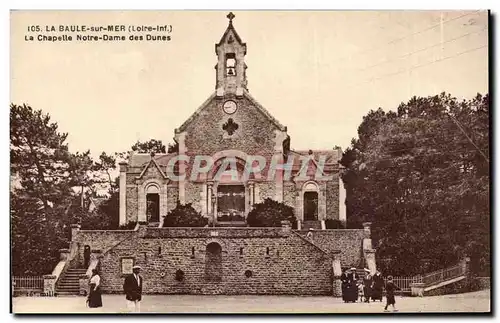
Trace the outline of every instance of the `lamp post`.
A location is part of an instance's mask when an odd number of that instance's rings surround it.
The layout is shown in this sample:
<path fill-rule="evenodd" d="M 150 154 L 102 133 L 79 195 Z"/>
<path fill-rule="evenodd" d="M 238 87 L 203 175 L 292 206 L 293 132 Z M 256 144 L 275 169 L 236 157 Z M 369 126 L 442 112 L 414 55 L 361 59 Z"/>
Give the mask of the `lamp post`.
<path fill-rule="evenodd" d="M 216 195 L 214 194 L 213 193 L 211 198 L 212 204 L 212 215 L 213 217 L 212 226 L 215 227 L 216 215 L 215 205 L 216 203 Z"/>

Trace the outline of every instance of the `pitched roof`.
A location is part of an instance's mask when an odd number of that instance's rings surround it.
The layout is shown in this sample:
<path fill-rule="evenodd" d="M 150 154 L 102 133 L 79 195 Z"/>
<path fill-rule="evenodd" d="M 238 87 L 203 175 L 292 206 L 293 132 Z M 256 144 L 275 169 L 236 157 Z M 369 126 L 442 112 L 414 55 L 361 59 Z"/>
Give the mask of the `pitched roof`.
<path fill-rule="evenodd" d="M 331 149 L 333 150 L 313 150 L 311 151 L 313 156 L 314 156 L 314 160 L 319 161 L 321 156 L 325 156 L 325 164 L 335 164 L 339 162 L 342 157 L 342 155 L 339 150 L 335 150 Z M 309 155 L 309 150 L 291 150 L 291 152 L 300 155 L 305 156 Z"/>
<path fill-rule="evenodd" d="M 151 158 L 148 164 L 145 166 L 140 174 L 137 178 L 142 178 L 143 176 L 146 172 L 148 168 L 152 165 L 157 168 L 160 173 L 161 174 L 163 178 L 168 178 L 162 170 L 160 166 L 155 159 L 156 158 Z"/>
<path fill-rule="evenodd" d="M 184 131 L 189 124 L 200 114 L 203 109 L 205 109 L 216 95 L 216 92 L 213 92 L 193 114 L 177 129 L 176 128 L 176 132 L 180 132 Z"/>
<path fill-rule="evenodd" d="M 340 161 L 341 155 L 338 150 L 290 150 L 289 155 L 302 156 L 309 156 L 311 151 L 313 157 L 312 160 L 312 166 L 310 162 L 306 164 L 309 170 L 311 166 L 316 168 L 320 160 L 321 156 L 325 156 L 325 162 L 323 170 L 323 174 L 325 171 L 328 172 L 334 170 Z M 293 164 L 292 170 L 295 172 L 300 172 L 305 165 L 303 164 L 303 160 L 299 158 L 295 158 Z"/>
<path fill-rule="evenodd" d="M 246 44 L 242 42 L 241 38 L 240 37 L 236 31 L 232 23 L 233 22 L 229 22 L 228 26 L 225 31 L 220 40 L 216 45 L 216 46 L 220 46 L 222 44 L 229 33 L 231 31 L 232 31 L 234 36 L 240 45 L 245 46 L 245 52 L 246 50 Z M 245 53 L 246 55 L 246 52 Z"/>
<path fill-rule="evenodd" d="M 129 159 L 128 164 L 131 167 L 143 167 L 148 166 L 151 160 L 151 155 L 148 153 L 135 153 L 131 154 Z M 167 166 L 167 165 L 169 161 L 172 157 L 177 155 L 177 153 L 171 153 L 169 154 L 156 154 L 153 158 L 158 165 L 161 166 Z"/>

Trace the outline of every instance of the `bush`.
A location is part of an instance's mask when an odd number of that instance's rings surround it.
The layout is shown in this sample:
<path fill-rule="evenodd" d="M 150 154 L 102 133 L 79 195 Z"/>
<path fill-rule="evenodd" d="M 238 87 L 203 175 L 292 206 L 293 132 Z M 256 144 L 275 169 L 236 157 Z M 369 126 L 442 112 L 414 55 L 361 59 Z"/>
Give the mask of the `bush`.
<path fill-rule="evenodd" d="M 325 223 L 326 229 L 344 229 L 344 225 L 343 224 L 340 220 L 334 219 L 328 219 L 324 221 L 326 222 Z"/>
<path fill-rule="evenodd" d="M 254 204 L 252 211 L 250 211 L 247 217 L 247 224 L 251 227 L 281 227 L 281 221 L 288 220 L 294 227 L 296 221 L 293 208 L 283 203 L 280 203 L 268 198 L 266 198 L 263 203 Z"/>
<path fill-rule="evenodd" d="M 176 207 L 167 214 L 164 218 L 163 227 L 205 227 L 208 223 L 208 219 L 202 216 L 200 212 L 198 212 L 193 208 L 191 203 L 183 205 L 178 202 L 177 203 Z"/>

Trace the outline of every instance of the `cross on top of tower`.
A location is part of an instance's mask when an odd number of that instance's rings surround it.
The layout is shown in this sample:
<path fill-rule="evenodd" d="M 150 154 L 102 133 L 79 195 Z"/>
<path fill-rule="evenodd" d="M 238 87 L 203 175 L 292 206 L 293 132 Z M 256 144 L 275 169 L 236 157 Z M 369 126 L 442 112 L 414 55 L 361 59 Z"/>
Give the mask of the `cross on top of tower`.
<path fill-rule="evenodd" d="M 234 19 L 235 15 L 231 12 L 226 16 L 229 20 L 230 25 L 231 24 L 233 19 Z"/>

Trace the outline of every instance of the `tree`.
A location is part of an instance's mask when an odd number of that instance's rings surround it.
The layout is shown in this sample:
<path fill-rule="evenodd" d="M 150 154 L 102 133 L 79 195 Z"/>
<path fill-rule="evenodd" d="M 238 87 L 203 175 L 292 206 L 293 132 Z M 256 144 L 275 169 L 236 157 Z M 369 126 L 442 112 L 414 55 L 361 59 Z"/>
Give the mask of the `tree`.
<path fill-rule="evenodd" d="M 151 140 L 143 142 L 138 141 L 131 147 L 132 151 L 139 153 L 166 153 L 166 147 L 162 142 L 161 140 L 151 139 Z"/>
<path fill-rule="evenodd" d="M 11 207 L 12 259 L 13 271 L 15 275 L 37 275 L 49 273 L 59 258 L 58 249 L 67 247 L 72 219 L 72 214 L 67 212 L 71 206 L 72 198 L 70 171 L 70 155 L 65 141 L 67 137 L 67 133 L 59 133 L 57 124 L 51 122 L 49 114 L 43 114 L 41 110 L 33 110 L 30 106 L 10 104 L 10 137 L 11 181 L 17 183 L 11 190 Z"/>
<path fill-rule="evenodd" d="M 281 227 L 282 225 L 281 221 L 288 221 L 294 226 L 296 221 L 293 208 L 283 203 L 278 202 L 273 200 L 269 198 L 267 198 L 261 203 L 254 204 L 253 209 L 249 213 L 247 217 L 247 224 L 251 227 Z"/>
<path fill-rule="evenodd" d="M 208 223 L 208 219 L 202 216 L 200 212 L 198 212 L 193 208 L 191 203 L 186 204 L 182 204 L 178 201 L 176 207 L 167 214 L 164 218 L 163 227 L 205 227 Z"/>
<path fill-rule="evenodd" d="M 474 254 L 484 260 L 489 257 L 489 170 L 488 123 L 489 97 L 479 95 L 473 99 L 460 101 L 444 93 L 440 95 L 424 98 L 414 98 L 398 107 L 398 112 L 371 111 L 357 130 L 359 136 L 345 152 L 341 162 L 347 168 L 342 176 L 347 190 L 347 209 L 352 222 L 372 221 L 373 238 L 377 244 L 377 257 L 394 259 L 391 269 L 392 274 L 412 274 L 418 272 L 423 258 L 429 262 L 428 270 L 437 269 L 453 263 L 466 254 Z"/>
<path fill-rule="evenodd" d="M 99 157 L 99 160 L 95 162 L 95 169 L 99 171 L 103 171 L 107 176 L 108 183 L 110 192 L 114 192 L 118 189 L 118 185 L 116 180 L 117 179 L 112 177 L 111 172 L 115 170 L 116 170 L 117 164 L 117 155 L 113 156 L 109 155 L 104 152 L 103 151 Z"/>
<path fill-rule="evenodd" d="M 171 153 L 178 153 L 179 149 L 179 145 L 176 141 L 174 144 L 170 144 L 169 142 L 168 147 L 168 151 L 169 155 Z"/>
<path fill-rule="evenodd" d="M 43 114 L 41 110 L 34 111 L 31 107 L 25 105 L 21 106 L 12 104 L 10 108 L 10 144 L 11 174 L 17 176 L 20 186 L 25 193 L 39 201 L 46 210 L 54 203 L 70 190 L 69 175 L 69 166 L 70 156 L 67 145 L 64 143 L 67 137 L 67 133 L 59 133 L 57 124 L 51 122 L 49 114 Z"/>
<path fill-rule="evenodd" d="M 54 226 L 51 222 L 51 216 L 36 199 L 19 196 L 16 192 L 16 196 L 11 196 L 11 239 L 12 275 L 21 275 L 36 276 L 51 273 L 55 265 L 59 260 L 59 249 L 63 248 L 67 248 L 67 237 L 64 233 L 64 229 L 59 226 Z"/>

